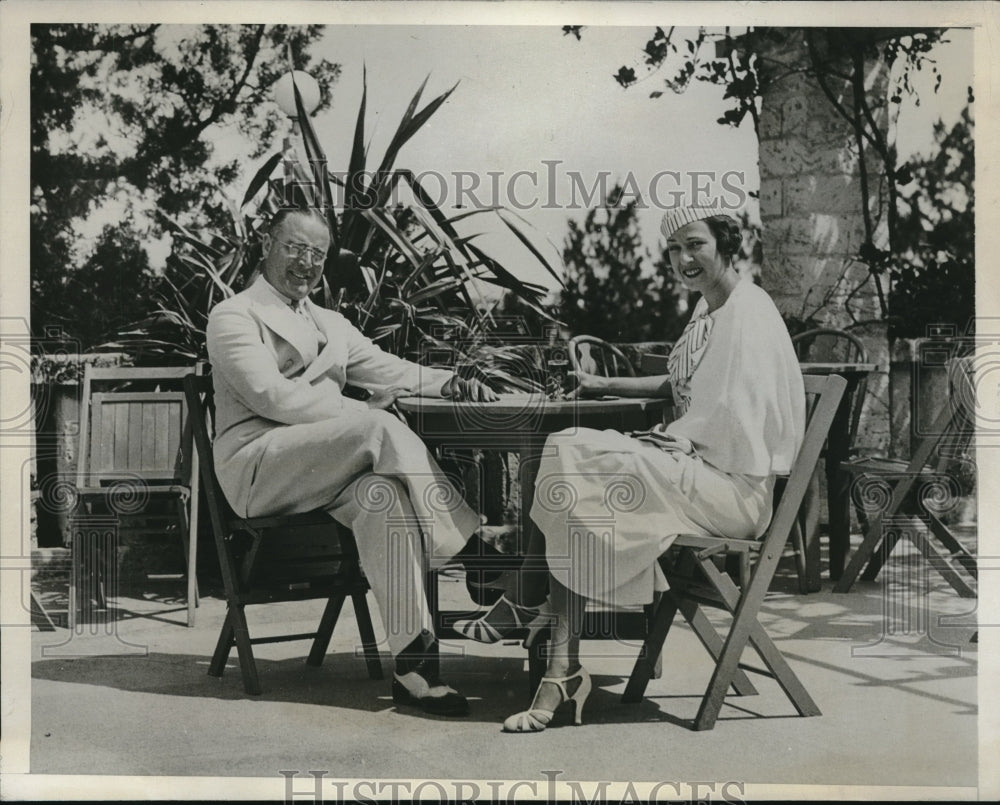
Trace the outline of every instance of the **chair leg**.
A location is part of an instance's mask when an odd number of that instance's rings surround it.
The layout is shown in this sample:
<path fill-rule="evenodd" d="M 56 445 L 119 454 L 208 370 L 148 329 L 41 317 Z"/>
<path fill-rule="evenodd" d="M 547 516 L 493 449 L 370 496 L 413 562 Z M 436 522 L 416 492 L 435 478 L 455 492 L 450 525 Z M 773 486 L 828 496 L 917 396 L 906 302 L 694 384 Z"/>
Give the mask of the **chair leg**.
<path fill-rule="evenodd" d="M 929 513 L 928 517 L 930 529 L 938 539 L 950 552 L 956 561 L 960 563 L 973 578 L 978 580 L 978 566 L 974 557 L 954 536 L 948 528 L 933 513 Z"/>
<path fill-rule="evenodd" d="M 798 589 L 801 594 L 807 594 L 809 591 L 809 584 L 805 542 L 804 540 L 803 525 L 800 517 L 792 528 L 792 538 L 798 581 Z"/>
<path fill-rule="evenodd" d="M 884 537 L 880 545 L 873 553 L 861 575 L 862 581 L 874 581 L 890 556 L 895 548 L 900 538 L 897 532 L 892 532 Z"/>
<path fill-rule="evenodd" d="M 799 593 L 804 594 L 821 590 L 820 568 L 821 558 L 819 531 L 819 470 L 813 473 L 810 481 L 809 488 L 804 498 L 791 533 L 795 556 L 798 579 Z M 746 587 L 746 581 L 741 586 Z"/>
<path fill-rule="evenodd" d="M 528 649 L 528 700 L 532 700 L 544 676 L 547 665 L 547 650 L 549 638 L 545 636 L 539 636 Z"/>
<path fill-rule="evenodd" d="M 30 618 L 32 625 L 37 626 L 40 631 L 55 631 L 56 627 L 51 617 L 41 602 L 34 590 L 30 590 Z"/>
<path fill-rule="evenodd" d="M 243 605 L 230 608 L 230 617 L 233 621 L 233 629 L 245 690 L 249 695 L 261 695 L 261 688 L 255 662 Z"/>
<path fill-rule="evenodd" d="M 662 600 L 664 593 L 657 591 L 654 594 L 653 602 L 644 606 L 644 626 L 647 633 L 651 627 L 655 617 L 655 614 Z M 652 672 L 651 679 L 658 679 L 662 677 L 663 656 L 662 658 L 662 652 L 658 656 Z"/>
<path fill-rule="evenodd" d="M 98 608 L 107 610 L 108 606 L 107 597 L 107 575 L 106 571 L 108 561 L 117 561 L 117 557 L 109 557 L 108 547 L 103 541 L 94 545 L 91 555 L 93 562 L 95 585 L 95 596 Z"/>
<path fill-rule="evenodd" d="M 196 530 L 192 539 L 192 522 L 188 515 L 184 499 L 178 496 L 177 501 L 179 516 L 179 527 L 185 559 L 186 569 L 185 579 L 187 587 L 186 597 L 187 619 L 187 626 L 192 628 L 195 624 L 195 608 L 198 603 L 198 596 L 196 576 L 197 537 Z"/>
<path fill-rule="evenodd" d="M 307 664 L 313 666 L 320 666 L 328 649 L 332 634 L 347 596 L 341 593 L 330 597 L 325 608 L 310 651 L 307 660 Z"/>
<path fill-rule="evenodd" d="M 948 559 L 938 551 L 924 534 L 915 531 L 909 535 L 912 542 L 917 546 L 924 558 L 948 583 L 962 598 L 976 598 L 976 593 L 962 578 L 951 565 Z"/>
<path fill-rule="evenodd" d="M 232 645 L 236 644 L 245 691 L 251 695 L 260 695 L 261 690 L 243 605 L 229 605 L 226 620 L 220 635 L 209 669 L 209 675 L 222 676 Z"/>
<path fill-rule="evenodd" d="M 706 560 L 701 563 L 705 573 L 722 597 L 733 615 L 733 621 L 716 665 L 708 688 L 702 700 L 694 725 L 695 730 L 707 730 L 713 727 L 724 700 L 726 692 L 739 668 L 739 663 L 748 642 L 752 644 L 782 688 L 792 701 L 800 715 L 818 715 L 820 711 L 764 630 L 757 617 L 760 603 L 766 591 L 763 580 L 759 576 L 742 595 L 729 578 L 715 569 L 711 562 Z"/>
<path fill-rule="evenodd" d="M 384 678 L 382 666 L 367 600 L 367 594 L 363 592 L 352 593 L 352 600 L 369 676 L 372 680 L 380 680 Z"/>
<path fill-rule="evenodd" d="M 696 731 L 713 729 L 724 700 L 726 690 L 731 682 L 730 678 L 738 668 L 738 664 L 747 643 L 751 643 L 793 705 L 801 716 L 813 716 L 822 713 L 755 617 L 753 623 L 745 623 L 749 613 L 744 612 L 739 620 L 734 623 L 700 706 L 693 726 Z"/>
<path fill-rule="evenodd" d="M 717 663 L 722 653 L 724 646 L 723 640 L 700 607 L 694 602 L 681 600 L 679 606 L 683 615 L 702 644 Z M 743 696 L 757 695 L 758 691 L 743 671 L 737 667 L 733 680 L 733 687 L 737 694 Z"/>
<path fill-rule="evenodd" d="M 783 656 L 759 622 L 753 624 L 749 640 L 773 676 L 801 716 L 812 716 L 822 714 L 819 709 Z"/>
<path fill-rule="evenodd" d="M 223 673 L 234 643 L 234 629 L 231 617 L 232 607 L 229 607 L 210 664 L 208 674 L 212 676 L 221 677 Z"/>
<path fill-rule="evenodd" d="M 876 548 L 882 537 L 882 516 L 876 516 L 870 520 L 868 529 L 861 544 L 854 553 L 840 577 L 832 589 L 834 593 L 845 593 L 849 591 L 864 566 L 872 557 Z"/>
<path fill-rule="evenodd" d="M 440 620 L 438 585 L 438 572 L 425 567 L 424 574 L 424 579 L 425 593 L 428 609 L 431 615 L 436 635 L 442 627 Z"/>
<path fill-rule="evenodd" d="M 678 609 L 676 598 L 669 590 L 663 597 L 651 623 L 621 699 L 622 703 L 636 703 L 642 701 L 649 682 L 655 671 L 657 662 Z"/>

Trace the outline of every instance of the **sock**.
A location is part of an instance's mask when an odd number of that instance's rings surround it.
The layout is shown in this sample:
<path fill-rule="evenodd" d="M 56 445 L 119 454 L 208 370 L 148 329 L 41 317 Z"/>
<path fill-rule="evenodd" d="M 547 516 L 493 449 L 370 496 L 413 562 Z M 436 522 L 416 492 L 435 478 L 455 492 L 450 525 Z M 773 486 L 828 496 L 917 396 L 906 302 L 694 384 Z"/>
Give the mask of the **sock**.
<path fill-rule="evenodd" d="M 435 681 L 439 674 L 439 647 L 436 637 L 431 633 L 425 630 L 395 657 L 395 673 L 401 676 L 417 670 L 429 683 Z"/>

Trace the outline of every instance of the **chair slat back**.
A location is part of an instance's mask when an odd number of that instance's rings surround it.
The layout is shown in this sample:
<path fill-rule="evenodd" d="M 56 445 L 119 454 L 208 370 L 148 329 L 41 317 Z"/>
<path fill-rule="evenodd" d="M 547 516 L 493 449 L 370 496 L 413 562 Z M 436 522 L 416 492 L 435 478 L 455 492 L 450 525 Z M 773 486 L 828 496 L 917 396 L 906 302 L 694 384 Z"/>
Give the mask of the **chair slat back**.
<path fill-rule="evenodd" d="M 77 486 L 83 488 L 137 476 L 148 482 L 190 485 L 192 472 L 191 441 L 186 401 L 179 389 L 181 378 L 192 371 L 192 367 L 95 367 L 89 364 L 85 366 L 79 430 L 80 434 L 77 468 Z"/>
<path fill-rule="evenodd" d="M 814 328 L 798 334 L 791 339 L 800 363 L 805 361 L 823 363 L 868 363 L 868 353 L 862 341 L 856 336 L 843 330 L 828 328 Z M 852 393 L 851 406 L 848 433 L 849 446 L 853 446 L 855 442 L 868 385 L 868 377 L 858 379 Z"/>
<path fill-rule="evenodd" d="M 170 481 L 186 484 L 188 469 L 183 442 L 184 431 L 187 424 L 187 408 L 183 392 L 113 392 L 93 394 L 90 399 L 91 415 L 91 429 L 88 485 L 98 485 L 126 476 L 135 476 L 150 481 Z"/>
<path fill-rule="evenodd" d="M 935 441 L 929 463 L 936 473 L 942 474 L 953 468 L 955 464 L 967 460 L 967 454 L 975 432 L 975 387 L 971 357 L 950 359 L 947 364 L 948 382 L 948 396 L 938 417 L 924 437 Z"/>
<path fill-rule="evenodd" d="M 586 335 L 579 335 L 570 339 L 569 346 L 570 362 L 574 371 L 581 371 L 606 377 L 635 376 L 635 372 L 631 363 L 621 350 L 600 338 Z"/>
<path fill-rule="evenodd" d="M 868 363 L 867 351 L 862 341 L 856 336 L 846 331 L 829 328 L 814 328 L 798 334 L 791 339 L 799 361 L 839 363 Z"/>

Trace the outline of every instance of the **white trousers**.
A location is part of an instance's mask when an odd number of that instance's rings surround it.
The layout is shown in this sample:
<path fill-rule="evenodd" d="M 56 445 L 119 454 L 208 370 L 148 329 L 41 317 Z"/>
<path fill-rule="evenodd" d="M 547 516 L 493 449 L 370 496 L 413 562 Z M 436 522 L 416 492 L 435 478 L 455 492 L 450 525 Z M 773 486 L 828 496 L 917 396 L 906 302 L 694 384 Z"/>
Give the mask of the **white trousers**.
<path fill-rule="evenodd" d="M 423 583 L 425 567 L 438 568 L 462 548 L 481 521 L 444 474 L 417 435 L 389 412 L 369 411 L 308 424 L 277 427 L 270 432 L 249 493 L 248 516 L 294 513 L 323 508 L 355 534 L 362 566 L 376 600 L 392 654 L 397 654 L 425 630 L 434 631 Z"/>

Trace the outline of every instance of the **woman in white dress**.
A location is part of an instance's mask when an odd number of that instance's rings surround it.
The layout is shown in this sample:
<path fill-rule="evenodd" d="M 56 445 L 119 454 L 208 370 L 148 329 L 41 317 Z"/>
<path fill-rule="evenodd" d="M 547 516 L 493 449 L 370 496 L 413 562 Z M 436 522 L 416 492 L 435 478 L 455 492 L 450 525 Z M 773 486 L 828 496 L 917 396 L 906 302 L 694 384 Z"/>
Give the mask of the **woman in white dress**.
<path fill-rule="evenodd" d="M 662 224 L 672 267 L 686 288 L 702 293 L 690 321 L 670 354 L 667 375 L 659 377 L 609 378 L 579 373 L 579 393 L 586 395 L 652 396 L 672 393 L 677 417 L 668 425 L 633 434 L 577 428 L 556 433 L 547 439 L 530 516 L 544 536 L 550 598 L 545 607 L 528 607 L 531 585 L 521 585 L 520 596 L 512 590 L 479 620 L 456 625 L 468 636 L 493 643 L 517 627 L 530 626 L 532 635 L 543 623 L 553 623 L 553 636 L 546 673 L 529 710 L 513 715 L 504 722 L 504 731 L 521 732 L 545 730 L 559 704 L 574 701 L 577 724 L 592 683 L 579 661 L 579 640 L 586 598 L 621 607 L 647 603 L 665 583 L 656 560 L 680 533 L 721 534 L 737 539 L 761 536 L 771 518 L 774 475 L 789 472 L 801 443 L 805 422 L 803 378 L 786 328 L 771 298 L 748 278 L 741 278 L 732 264 L 742 237 L 736 220 L 713 209 L 686 207 L 666 214 Z"/>

